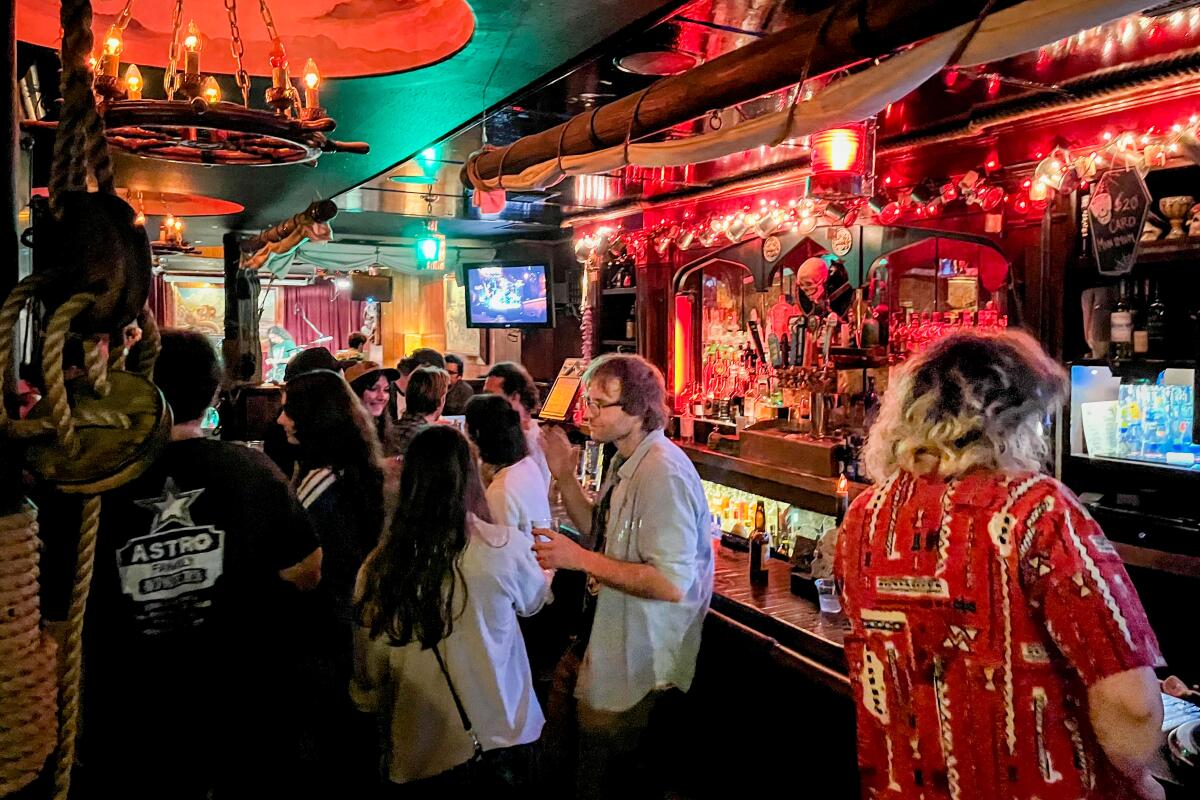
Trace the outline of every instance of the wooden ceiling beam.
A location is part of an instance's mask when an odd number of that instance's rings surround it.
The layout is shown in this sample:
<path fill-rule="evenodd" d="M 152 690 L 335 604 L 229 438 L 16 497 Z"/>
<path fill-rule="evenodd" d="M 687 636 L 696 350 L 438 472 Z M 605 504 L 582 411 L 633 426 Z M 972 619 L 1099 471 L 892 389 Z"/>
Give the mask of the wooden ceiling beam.
<path fill-rule="evenodd" d="M 828 7 L 811 13 L 801 23 L 733 51 L 679 75 L 663 78 L 652 84 L 639 102 L 639 92 L 577 116 L 560 125 L 519 139 L 508 148 L 483 152 L 472 159 L 481 179 L 496 179 L 502 158 L 505 176 L 557 157 L 561 135 L 563 156 L 581 154 L 621 144 L 631 132 L 633 139 L 679 125 L 715 109 L 723 108 L 793 85 L 801 79 L 807 54 L 813 52 L 809 75 L 816 76 L 887 53 L 975 20 L 984 3 L 956 0 L 860 0 L 856 2 L 838 2 L 831 13 Z M 991 12 L 1019 4 L 1020 0 L 996 0 Z M 466 166 L 461 174 L 465 185 L 470 185 Z"/>

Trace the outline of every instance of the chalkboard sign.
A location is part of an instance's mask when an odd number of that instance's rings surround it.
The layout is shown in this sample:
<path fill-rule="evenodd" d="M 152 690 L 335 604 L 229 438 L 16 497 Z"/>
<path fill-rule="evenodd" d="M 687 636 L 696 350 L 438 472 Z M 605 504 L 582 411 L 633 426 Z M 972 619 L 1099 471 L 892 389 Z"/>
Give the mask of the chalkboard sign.
<path fill-rule="evenodd" d="M 1135 263 L 1143 227 L 1148 213 L 1151 198 L 1143 178 L 1135 169 L 1105 172 L 1092 193 L 1088 213 L 1090 220 L 1090 233 L 1099 272 L 1105 275 L 1121 275 L 1129 272 Z"/>

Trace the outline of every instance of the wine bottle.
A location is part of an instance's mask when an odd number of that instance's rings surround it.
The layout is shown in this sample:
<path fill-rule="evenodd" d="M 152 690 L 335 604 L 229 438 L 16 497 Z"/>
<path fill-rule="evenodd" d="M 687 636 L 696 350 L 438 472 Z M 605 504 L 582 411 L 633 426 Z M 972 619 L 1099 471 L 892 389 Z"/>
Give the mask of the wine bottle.
<path fill-rule="evenodd" d="M 1148 301 L 1147 293 L 1143 289 L 1143 285 L 1140 281 L 1137 285 L 1137 291 L 1132 300 L 1132 317 L 1133 321 L 1132 338 L 1132 349 L 1135 357 L 1143 358 L 1147 357 L 1149 348 L 1148 342 L 1147 319 L 1146 305 Z"/>
<path fill-rule="evenodd" d="M 1165 358 L 1167 346 L 1167 309 L 1162 299 L 1161 292 L 1161 283 L 1153 283 L 1152 298 L 1147 309 L 1146 327 L 1148 343 L 1148 355 L 1153 358 Z"/>
<path fill-rule="evenodd" d="M 1121 361 L 1130 359 L 1133 353 L 1132 332 L 1133 328 L 1132 309 L 1129 294 L 1129 287 L 1126 280 L 1122 280 L 1120 286 L 1120 293 L 1111 313 L 1110 318 L 1110 347 L 1111 361 Z"/>
<path fill-rule="evenodd" d="M 770 540 L 766 530 L 766 519 L 764 505 L 760 500 L 756 505 L 754 516 L 754 529 L 750 536 L 750 580 L 752 584 L 762 585 L 767 583 L 769 574 L 767 566 L 770 558 Z"/>

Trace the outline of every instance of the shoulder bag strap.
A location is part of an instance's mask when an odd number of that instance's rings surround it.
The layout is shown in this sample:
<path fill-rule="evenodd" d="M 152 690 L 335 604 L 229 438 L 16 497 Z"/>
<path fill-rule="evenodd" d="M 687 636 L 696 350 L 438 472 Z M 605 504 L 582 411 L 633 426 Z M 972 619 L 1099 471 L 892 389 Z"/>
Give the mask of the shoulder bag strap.
<path fill-rule="evenodd" d="M 441 671 L 454 701 L 463 729 L 471 739 L 473 744 L 473 755 L 471 761 L 477 761 L 481 759 L 483 753 L 483 749 L 474 731 L 469 717 L 452 680 L 438 646 L 436 645 L 432 648 Z"/>

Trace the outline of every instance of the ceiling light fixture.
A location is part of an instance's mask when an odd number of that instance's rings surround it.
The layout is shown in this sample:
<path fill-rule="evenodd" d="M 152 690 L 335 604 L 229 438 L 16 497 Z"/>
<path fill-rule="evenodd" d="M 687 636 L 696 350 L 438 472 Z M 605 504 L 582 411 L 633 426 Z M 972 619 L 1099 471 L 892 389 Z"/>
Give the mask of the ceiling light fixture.
<path fill-rule="evenodd" d="M 270 110 L 250 108 L 250 78 L 243 64 L 244 45 L 238 25 L 236 0 L 226 0 L 232 51 L 237 66 L 235 80 L 241 94 L 241 104 L 222 101 L 220 85 L 214 76 L 201 73 L 201 58 L 206 39 L 194 19 L 182 27 L 184 0 L 175 0 L 168 57 L 164 79 L 165 99 L 145 99 L 143 79 L 137 65 L 131 63 L 121 79 L 120 61 L 134 0 L 128 0 L 104 39 L 93 85 L 110 147 L 139 157 L 216 166 L 233 165 L 261 166 L 312 162 L 326 152 L 368 153 L 369 145 L 359 142 L 338 142 L 327 137 L 337 124 L 318 103 L 322 76 L 313 59 L 307 59 L 302 76 L 303 102 L 289 75 L 287 56 L 266 0 L 259 0 L 260 12 L 272 44 L 268 60 L 271 67 L 271 84 L 264 99 Z M 22 121 L 22 128 L 55 128 L 57 122 L 38 120 Z"/>

